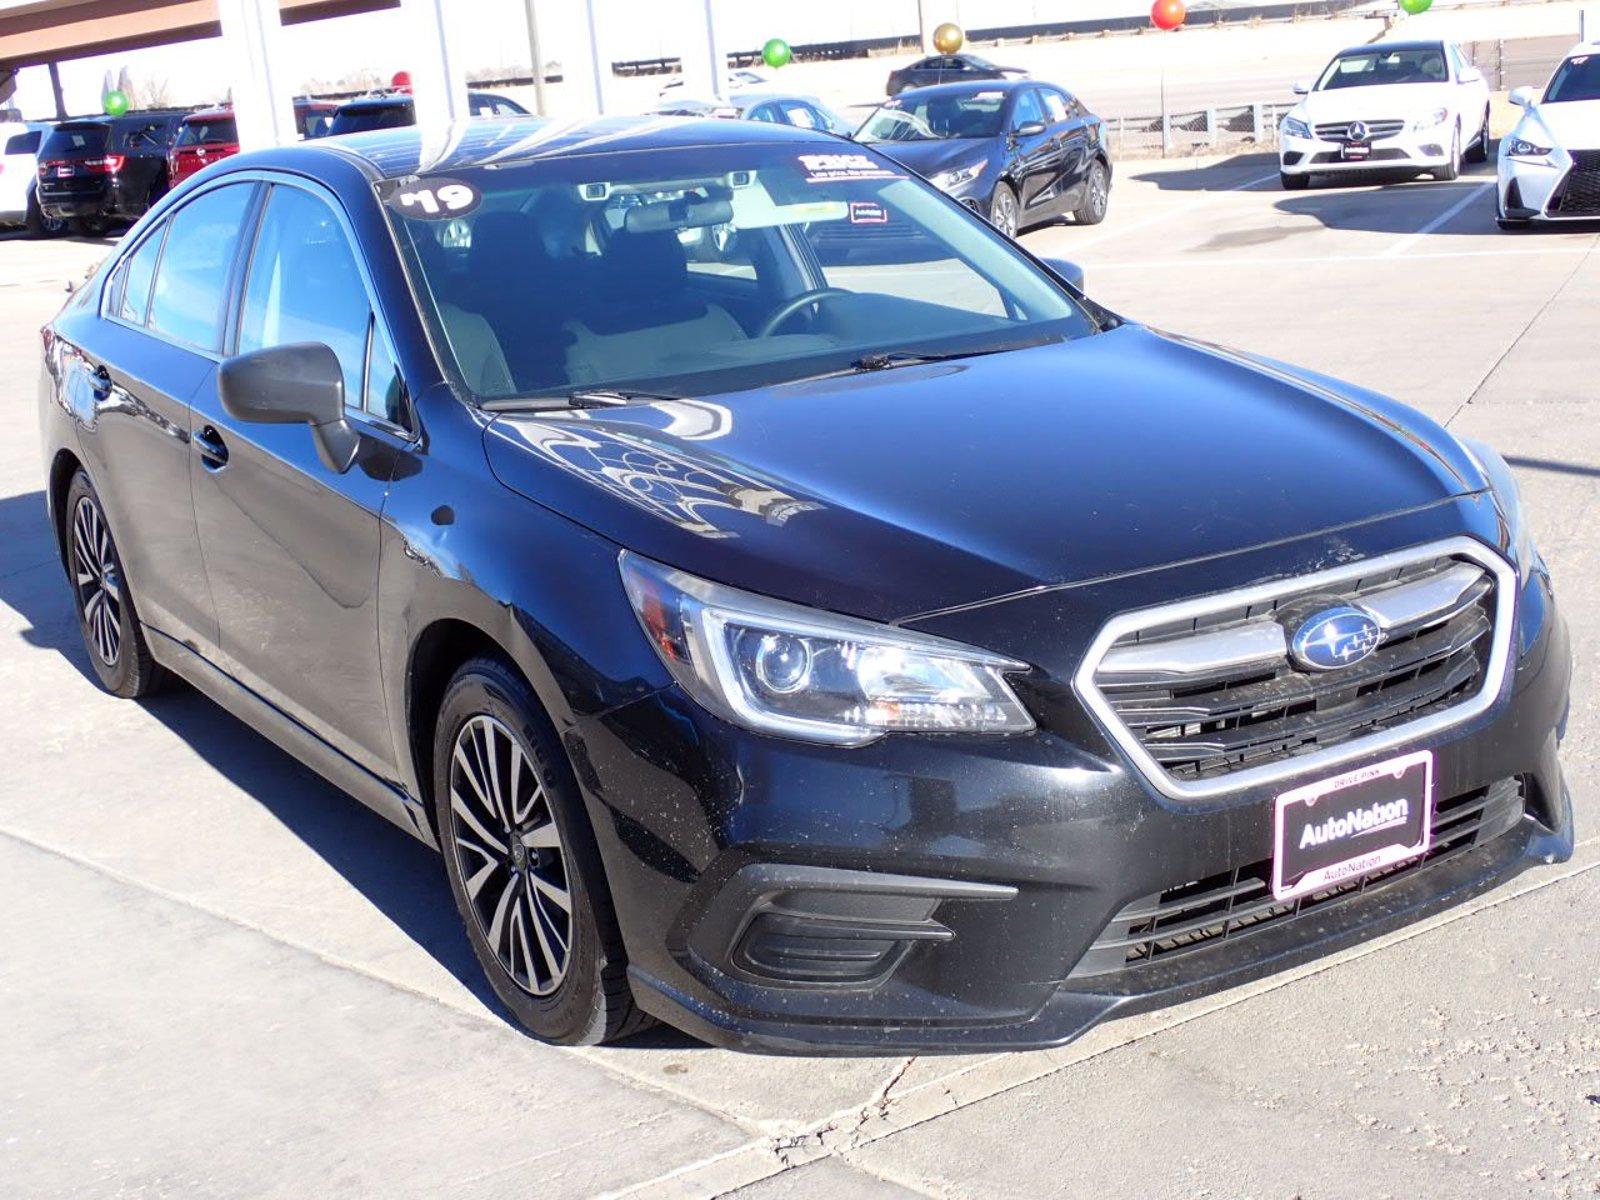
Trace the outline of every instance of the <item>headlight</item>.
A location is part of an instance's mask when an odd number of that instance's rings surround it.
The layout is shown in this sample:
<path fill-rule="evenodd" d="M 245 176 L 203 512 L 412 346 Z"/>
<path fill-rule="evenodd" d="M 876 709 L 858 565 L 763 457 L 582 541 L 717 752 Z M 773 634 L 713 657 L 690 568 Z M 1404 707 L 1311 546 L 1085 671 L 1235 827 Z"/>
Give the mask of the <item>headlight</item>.
<path fill-rule="evenodd" d="M 1538 145 L 1520 137 L 1513 137 L 1508 140 L 1506 153 L 1511 157 L 1518 158 L 1541 159 L 1546 157 L 1552 152 L 1552 147 Z"/>
<path fill-rule="evenodd" d="M 678 683 L 700 704 L 729 721 L 760 732 L 834 745 L 861 746 L 891 732 L 1012 733 L 1030 731 L 1035 724 L 1003 677 L 1005 672 L 1025 670 L 1027 665 L 941 639 L 779 601 L 716 584 L 624 551 L 619 559 L 624 585 L 648 638 Z"/>
<path fill-rule="evenodd" d="M 1285 118 L 1282 124 L 1281 131 L 1282 136 L 1310 139 L 1314 136 L 1307 121 L 1290 116 Z"/>
<path fill-rule="evenodd" d="M 1508 529 L 1508 539 L 1511 544 L 1519 579 L 1526 580 L 1536 564 L 1537 552 L 1522 508 L 1519 490 L 1510 468 L 1501 455 L 1485 443 L 1474 439 L 1458 438 L 1461 444 L 1486 478 L 1500 514 Z"/>
<path fill-rule="evenodd" d="M 987 165 L 983 160 L 963 167 L 939 172 L 932 176 L 930 180 L 936 187 L 947 192 L 953 191 L 973 181 L 981 175 Z"/>
<path fill-rule="evenodd" d="M 1445 122 L 1450 115 L 1448 108 L 1440 107 L 1425 116 L 1413 120 L 1410 129 L 1419 131 L 1431 129 Z"/>

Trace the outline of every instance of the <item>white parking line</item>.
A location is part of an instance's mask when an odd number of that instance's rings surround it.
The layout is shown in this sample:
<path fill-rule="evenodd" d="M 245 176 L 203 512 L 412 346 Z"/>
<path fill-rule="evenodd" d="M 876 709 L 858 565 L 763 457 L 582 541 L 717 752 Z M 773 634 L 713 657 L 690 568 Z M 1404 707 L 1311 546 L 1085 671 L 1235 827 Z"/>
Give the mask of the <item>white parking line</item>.
<path fill-rule="evenodd" d="M 1387 257 L 1393 257 L 1402 254 L 1419 240 L 1441 227 L 1490 189 L 1496 186 L 1496 181 L 1491 180 L 1480 184 L 1432 220 L 1413 233 L 1390 246 L 1383 254 Z"/>
<path fill-rule="evenodd" d="M 1141 220 L 1104 229 L 1099 233 L 1080 240 L 1076 238 L 1071 247 L 1077 251 L 1148 226 L 1172 219 L 1175 215 L 1190 213 L 1196 208 L 1229 193 L 1241 191 L 1278 178 L 1278 172 L 1274 172 L 1217 190 L 1206 192 L 1187 204 L 1162 204 L 1159 211 Z"/>

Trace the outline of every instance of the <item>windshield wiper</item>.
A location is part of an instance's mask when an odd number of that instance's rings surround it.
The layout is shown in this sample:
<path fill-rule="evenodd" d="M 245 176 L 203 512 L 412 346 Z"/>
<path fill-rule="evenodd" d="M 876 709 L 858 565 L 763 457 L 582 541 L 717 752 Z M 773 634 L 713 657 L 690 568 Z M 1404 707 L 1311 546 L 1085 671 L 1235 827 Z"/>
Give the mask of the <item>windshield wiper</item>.
<path fill-rule="evenodd" d="M 625 406 L 631 404 L 685 399 L 681 396 L 643 391 L 593 387 L 578 387 L 556 396 L 511 397 L 484 401 L 478 407 L 490 413 L 584 409 L 599 409 Z"/>
<path fill-rule="evenodd" d="M 917 365 L 978 357 L 1034 347 L 1056 340 L 1052 337 L 1041 337 L 976 349 L 926 352 L 899 350 L 868 353 L 854 360 L 846 367 L 783 381 L 787 384 L 801 383 L 886 370 L 902 366 Z"/>

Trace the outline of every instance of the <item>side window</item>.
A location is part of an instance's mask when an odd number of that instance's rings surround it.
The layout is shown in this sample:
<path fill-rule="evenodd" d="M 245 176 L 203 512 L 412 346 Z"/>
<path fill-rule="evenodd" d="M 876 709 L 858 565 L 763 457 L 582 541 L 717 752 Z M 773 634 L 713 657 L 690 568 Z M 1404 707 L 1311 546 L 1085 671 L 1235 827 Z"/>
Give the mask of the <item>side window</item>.
<path fill-rule="evenodd" d="M 166 230 L 164 226 L 153 231 L 121 266 L 112 292 L 111 313 L 117 318 L 138 325 L 144 325 L 150 297 L 151 287 Z"/>
<path fill-rule="evenodd" d="M 14 135 L 6 141 L 3 151 L 5 155 L 19 155 L 36 154 L 41 141 L 41 135 L 37 130 Z"/>
<path fill-rule="evenodd" d="M 280 185 L 273 188 L 265 208 L 244 291 L 238 346 L 239 353 L 294 342 L 321 342 L 334 349 L 344 375 L 346 404 L 359 408 L 367 404 L 365 365 L 372 317 L 368 294 L 350 245 L 334 212 L 323 200 L 299 188 Z M 381 392 L 389 385 L 380 381 L 376 385 Z"/>
<path fill-rule="evenodd" d="M 1013 113 L 1011 124 L 1013 129 L 1030 122 L 1044 123 L 1044 114 L 1035 89 L 1029 88 L 1023 90 L 1018 94 Z"/>
<path fill-rule="evenodd" d="M 169 221 L 167 247 L 161 258 L 151 295 L 148 319 L 150 328 L 171 338 L 208 351 L 220 350 L 222 319 L 228 305 L 228 283 L 245 214 L 253 192 L 253 184 L 228 185 L 203 194 L 177 211 Z"/>
<path fill-rule="evenodd" d="M 1056 89 L 1040 89 L 1043 99 L 1049 122 L 1053 124 L 1067 121 L 1072 114 L 1066 97 Z"/>
<path fill-rule="evenodd" d="M 763 103 L 749 112 L 749 119 L 769 123 L 779 123 L 779 117 L 775 106 L 770 103 Z"/>

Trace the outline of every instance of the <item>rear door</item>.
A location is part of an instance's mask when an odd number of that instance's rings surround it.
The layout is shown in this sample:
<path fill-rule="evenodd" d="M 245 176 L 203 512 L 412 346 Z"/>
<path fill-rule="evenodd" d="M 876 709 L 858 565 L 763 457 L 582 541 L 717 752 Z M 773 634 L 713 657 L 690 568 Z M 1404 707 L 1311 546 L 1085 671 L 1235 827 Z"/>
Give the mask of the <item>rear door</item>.
<path fill-rule="evenodd" d="M 331 346 L 343 367 L 349 416 L 362 435 L 356 463 L 342 475 L 322 465 L 309 426 L 238 422 L 224 411 L 213 384 L 194 398 L 198 452 L 191 461 L 196 516 L 207 574 L 216 606 L 225 666 L 236 677 L 370 771 L 390 772 L 394 759 L 378 664 L 376 592 L 380 517 L 395 464 L 410 444 L 401 382 L 383 320 L 376 315 L 366 271 L 336 198 L 309 182 L 274 181 L 266 199 L 240 290 L 233 353 L 310 340 Z"/>
<path fill-rule="evenodd" d="M 80 442 L 91 478 L 99 492 L 145 624 L 205 654 L 214 654 L 218 635 L 199 548 L 189 483 L 192 395 L 211 384 L 218 359 L 223 319 L 246 216 L 257 192 L 254 183 L 235 183 L 205 192 L 141 235 L 114 270 L 101 297 L 101 309 L 63 322 L 62 330 L 74 349 L 68 369 L 82 376 L 67 390 L 84 398 Z"/>

